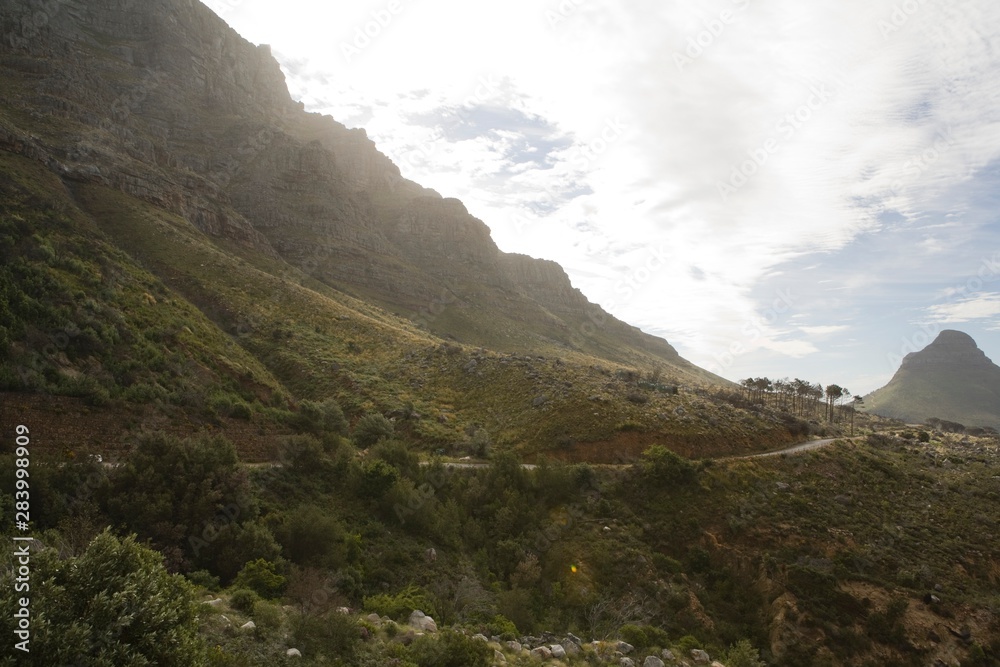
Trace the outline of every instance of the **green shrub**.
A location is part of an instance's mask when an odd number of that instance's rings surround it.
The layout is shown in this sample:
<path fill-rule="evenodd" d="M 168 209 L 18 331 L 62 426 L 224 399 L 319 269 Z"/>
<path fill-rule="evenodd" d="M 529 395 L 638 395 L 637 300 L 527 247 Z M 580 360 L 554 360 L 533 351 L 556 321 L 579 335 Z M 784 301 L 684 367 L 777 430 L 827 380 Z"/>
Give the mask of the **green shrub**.
<path fill-rule="evenodd" d="M 433 617 L 436 613 L 436 608 L 423 589 L 411 585 L 394 595 L 388 594 L 380 594 L 364 598 L 363 605 L 365 611 L 387 617 L 399 621 L 405 620 L 415 610 L 420 610 Z"/>
<path fill-rule="evenodd" d="M 274 563 L 260 558 L 246 564 L 236 577 L 234 582 L 235 586 L 252 590 L 264 598 L 271 599 L 278 597 L 284 589 L 285 583 L 285 577 L 277 573 Z"/>
<path fill-rule="evenodd" d="M 493 651 L 487 644 L 451 630 L 445 630 L 437 636 L 425 635 L 417 639 L 409 648 L 414 660 L 419 667 L 490 667 L 493 655 Z"/>
<path fill-rule="evenodd" d="M 193 584 L 214 592 L 219 590 L 220 582 L 219 577 L 213 575 L 206 570 L 202 569 L 191 572 L 186 575 L 187 579 Z"/>
<path fill-rule="evenodd" d="M 644 475 L 659 483 L 669 485 L 680 485 L 689 484 L 697 479 L 697 466 L 692 462 L 683 458 L 661 445 L 654 445 L 644 452 L 641 468 Z"/>
<path fill-rule="evenodd" d="M 229 603 L 232 608 L 245 614 L 252 615 L 255 608 L 260 599 L 258 594 L 252 590 L 244 588 L 235 589 L 231 594 Z"/>
<path fill-rule="evenodd" d="M 728 667 L 766 667 L 766 663 L 760 659 L 759 651 L 747 640 L 741 640 L 730 648 L 722 662 Z"/>
<path fill-rule="evenodd" d="M 387 439 L 392 437 L 394 433 L 394 424 L 383 415 L 375 413 L 366 415 L 359 420 L 354 429 L 353 436 L 354 441 L 359 447 L 366 448 L 375 444 L 383 438 Z"/>

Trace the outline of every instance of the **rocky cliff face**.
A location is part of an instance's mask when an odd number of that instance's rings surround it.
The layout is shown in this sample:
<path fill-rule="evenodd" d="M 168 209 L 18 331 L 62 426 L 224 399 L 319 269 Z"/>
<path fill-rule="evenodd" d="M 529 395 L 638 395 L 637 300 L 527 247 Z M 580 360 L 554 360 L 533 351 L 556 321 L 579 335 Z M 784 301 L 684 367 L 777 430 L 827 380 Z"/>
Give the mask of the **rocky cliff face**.
<path fill-rule="evenodd" d="M 328 117 L 307 113 L 289 95 L 280 69 L 267 46 L 256 46 L 241 38 L 210 10 L 193 0 L 8 0 L 0 12 L 0 65 L 4 69 L 6 107 L 0 114 L 0 148 L 40 160 L 66 179 L 100 182 L 179 214 L 205 232 L 257 254 L 282 259 L 330 285 L 374 300 L 416 320 L 431 306 L 450 311 L 447 317 L 434 317 L 434 332 L 471 343 L 525 350 L 543 343 L 623 361 L 653 354 L 697 372 L 666 343 L 617 321 L 586 300 L 556 263 L 499 252 L 483 222 L 470 215 L 460 201 L 445 198 L 401 177 L 399 170 L 360 130 L 350 130 Z M 597 334 L 577 335 L 591 325 Z M 493 337 L 486 330 L 506 332 Z"/>
<path fill-rule="evenodd" d="M 974 427 L 988 426 L 996 428 L 1000 427 L 1000 368 L 992 362 L 969 335 L 956 330 L 944 330 L 925 349 L 906 355 L 890 383 L 866 397 L 865 402 L 870 411 L 911 422 L 921 422 L 933 417 L 957 422 Z"/>

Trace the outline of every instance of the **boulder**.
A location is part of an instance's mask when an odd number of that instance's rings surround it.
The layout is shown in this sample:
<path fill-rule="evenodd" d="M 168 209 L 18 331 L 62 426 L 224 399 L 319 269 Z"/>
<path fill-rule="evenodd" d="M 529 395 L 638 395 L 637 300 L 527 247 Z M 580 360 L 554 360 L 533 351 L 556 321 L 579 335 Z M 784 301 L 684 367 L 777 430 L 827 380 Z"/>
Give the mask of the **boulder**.
<path fill-rule="evenodd" d="M 522 643 L 515 641 L 507 641 L 506 644 L 507 648 L 513 652 L 520 653 L 522 649 Z"/>
<path fill-rule="evenodd" d="M 243 624 L 240 628 L 241 631 L 248 631 L 246 632 L 254 631 L 256 627 L 255 623 L 251 620 Z"/>
<path fill-rule="evenodd" d="M 217 599 L 203 601 L 202 603 L 212 607 L 216 607 L 220 606 L 223 602 L 221 598 L 215 598 Z"/>
<path fill-rule="evenodd" d="M 661 652 L 661 657 L 664 661 L 675 662 L 676 658 L 670 649 L 663 649 Z"/>
<path fill-rule="evenodd" d="M 499 650 L 494 650 L 494 664 L 506 664 L 507 662 L 505 655 Z"/>
<path fill-rule="evenodd" d="M 376 627 L 381 627 L 383 623 L 381 617 L 377 614 L 373 613 L 366 616 L 364 619 Z"/>
<path fill-rule="evenodd" d="M 409 617 L 409 625 L 418 630 L 425 632 L 437 632 L 438 629 L 436 623 L 432 617 L 425 615 L 421 610 L 414 610 Z"/>
<path fill-rule="evenodd" d="M 481 641 L 487 643 L 489 640 L 486 636 L 480 633 L 473 635 L 471 639 Z"/>
<path fill-rule="evenodd" d="M 659 658 L 655 656 L 650 655 L 644 660 L 643 667 L 665 667 L 665 663 Z"/>
<path fill-rule="evenodd" d="M 301 652 L 295 648 L 289 648 L 286 652 L 286 657 L 296 657 L 301 658 L 302 656 Z"/>
<path fill-rule="evenodd" d="M 634 661 L 630 658 L 626 657 L 622 657 L 620 660 L 620 667 L 635 667 Z"/>
<path fill-rule="evenodd" d="M 691 649 L 691 657 L 693 661 L 697 664 L 709 665 L 711 661 L 709 654 L 703 650 L 699 649 Z"/>
<path fill-rule="evenodd" d="M 549 646 L 553 658 L 560 659 L 566 657 L 566 651 L 564 647 L 560 644 L 553 644 Z"/>
<path fill-rule="evenodd" d="M 623 654 L 627 655 L 634 650 L 634 646 L 628 643 L 623 641 L 619 641 L 615 648 Z"/>
<path fill-rule="evenodd" d="M 551 650 L 548 647 L 542 646 L 531 650 L 530 655 L 534 658 L 542 660 L 547 660 L 551 658 L 552 654 Z"/>

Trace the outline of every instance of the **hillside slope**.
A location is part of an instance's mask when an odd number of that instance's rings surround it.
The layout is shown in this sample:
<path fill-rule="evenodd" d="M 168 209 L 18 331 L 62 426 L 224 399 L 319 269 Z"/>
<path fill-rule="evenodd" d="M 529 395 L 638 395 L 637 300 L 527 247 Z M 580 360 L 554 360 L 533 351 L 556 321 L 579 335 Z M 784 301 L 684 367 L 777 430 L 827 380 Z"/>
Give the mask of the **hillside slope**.
<path fill-rule="evenodd" d="M 953 330 L 944 330 L 923 350 L 906 355 L 900 367 L 888 384 L 865 397 L 867 411 L 913 423 L 919 423 L 934 417 L 960 423 L 970 427 L 985 427 L 1000 428 L 1000 368 L 990 360 L 967 334 Z"/>

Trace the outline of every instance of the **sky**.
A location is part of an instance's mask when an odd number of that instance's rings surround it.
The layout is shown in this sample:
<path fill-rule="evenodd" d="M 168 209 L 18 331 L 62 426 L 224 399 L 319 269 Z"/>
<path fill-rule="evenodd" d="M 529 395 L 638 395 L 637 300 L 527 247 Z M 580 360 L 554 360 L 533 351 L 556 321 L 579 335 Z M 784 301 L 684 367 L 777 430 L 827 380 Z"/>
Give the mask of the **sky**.
<path fill-rule="evenodd" d="M 753 376 L 801 378 L 865 394 L 888 382 L 904 354 L 924 347 L 943 329 L 965 330 L 995 362 L 1000 359 L 1000 4 L 993 0 L 844 0 L 806 3 L 787 0 L 509 0 L 501 5 L 445 0 L 359 0 L 348 4 L 302 0 L 206 0 L 207 4 L 250 42 L 270 44 L 296 100 L 351 127 L 362 127 L 406 177 L 462 202 L 487 225 L 500 249 L 558 261 L 584 295 L 621 319 L 668 340 L 686 359 L 732 380 Z"/>

